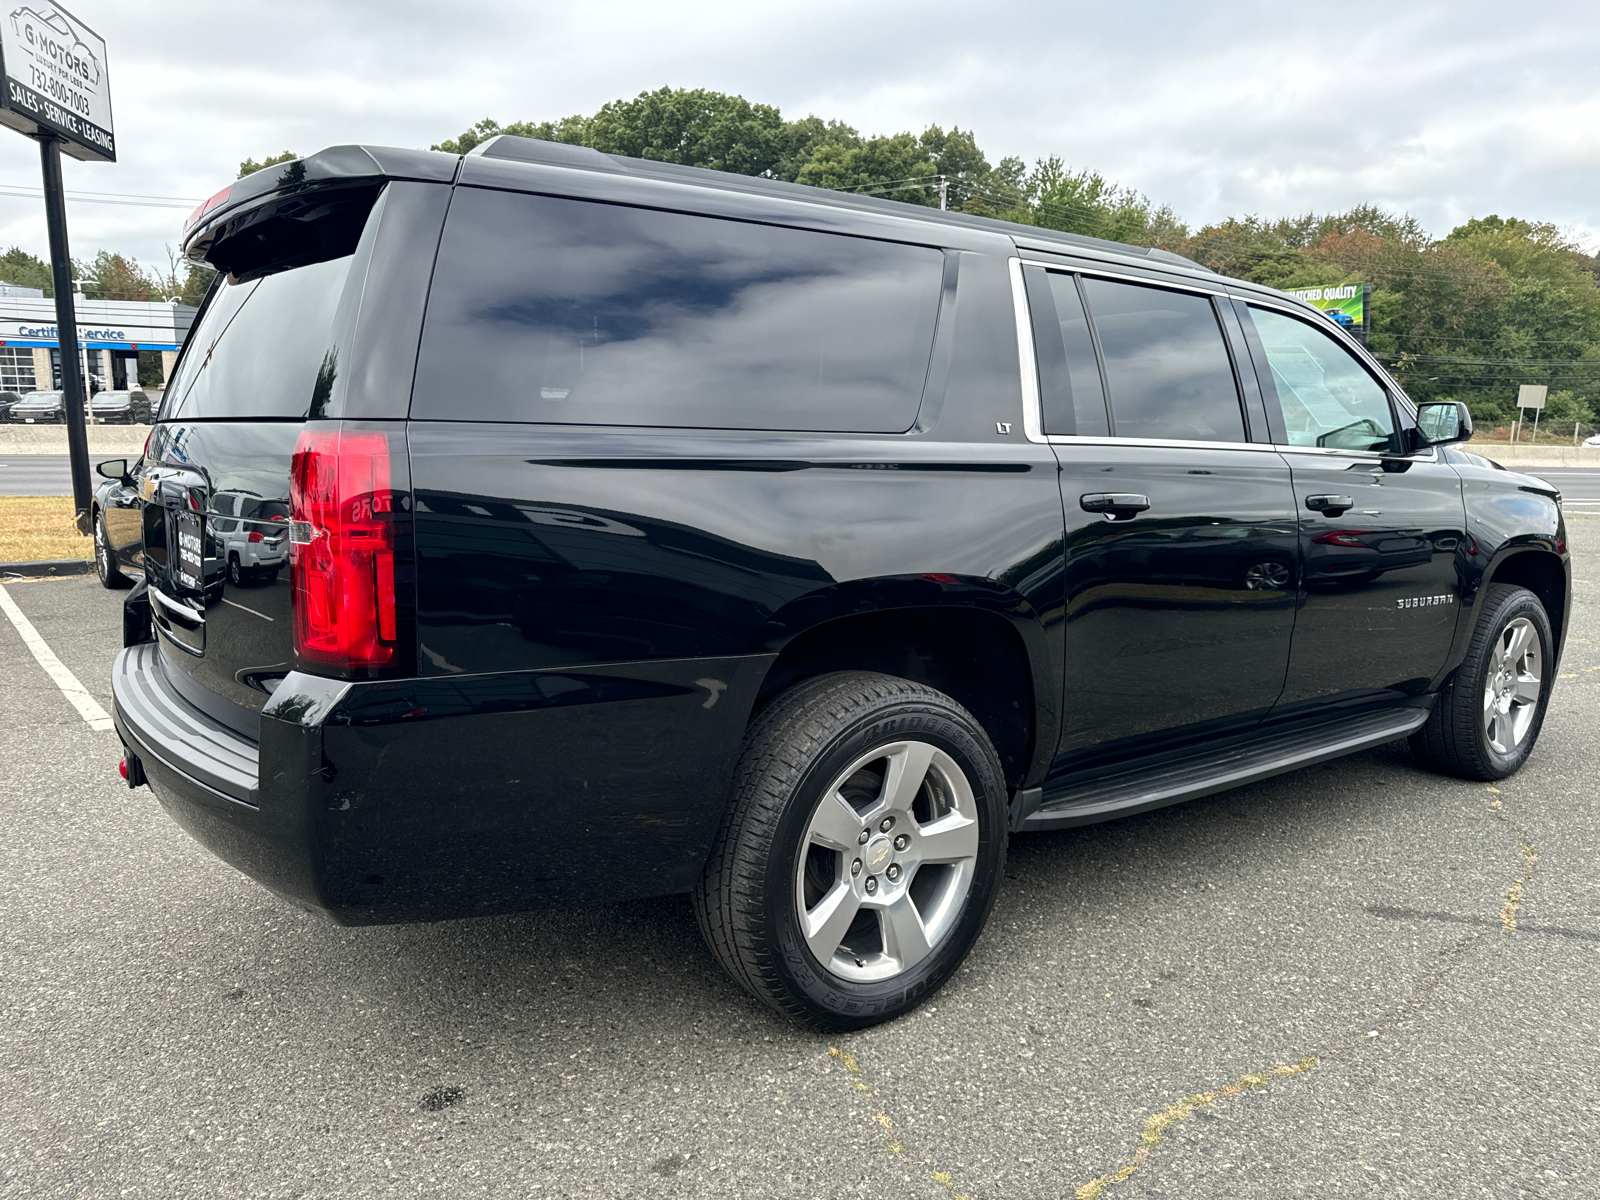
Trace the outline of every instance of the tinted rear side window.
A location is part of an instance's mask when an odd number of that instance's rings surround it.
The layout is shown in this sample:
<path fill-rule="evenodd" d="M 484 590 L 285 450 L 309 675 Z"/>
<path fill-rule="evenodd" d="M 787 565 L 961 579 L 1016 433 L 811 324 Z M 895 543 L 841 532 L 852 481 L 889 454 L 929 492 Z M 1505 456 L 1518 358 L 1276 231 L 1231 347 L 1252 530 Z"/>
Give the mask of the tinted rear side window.
<path fill-rule="evenodd" d="M 1028 267 L 1025 272 L 1039 366 L 1044 432 L 1053 435 L 1104 436 L 1109 432 L 1106 407 L 1092 339 L 1074 275 Z"/>
<path fill-rule="evenodd" d="M 722 428 L 900 432 L 915 421 L 928 364 L 943 275 L 943 253 L 938 249 L 608 204 L 462 188 L 452 202 L 429 300 L 411 414 L 415 418 Z"/>
<path fill-rule="evenodd" d="M 1116 437 L 1235 442 L 1247 440 L 1232 364 L 1209 297 L 1159 288 L 1085 277 L 1082 282 L 1102 352 Z"/>

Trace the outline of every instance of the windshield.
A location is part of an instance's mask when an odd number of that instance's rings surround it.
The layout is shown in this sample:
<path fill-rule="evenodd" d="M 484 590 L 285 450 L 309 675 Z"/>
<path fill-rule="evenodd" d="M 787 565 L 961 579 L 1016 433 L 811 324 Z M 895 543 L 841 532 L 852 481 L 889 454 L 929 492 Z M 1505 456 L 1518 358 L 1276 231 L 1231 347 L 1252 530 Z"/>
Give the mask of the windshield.
<path fill-rule="evenodd" d="M 61 391 L 49 391 L 47 392 L 31 392 L 23 397 L 22 403 L 27 404 L 31 403 L 42 404 L 52 403 L 60 400 L 63 394 Z"/>

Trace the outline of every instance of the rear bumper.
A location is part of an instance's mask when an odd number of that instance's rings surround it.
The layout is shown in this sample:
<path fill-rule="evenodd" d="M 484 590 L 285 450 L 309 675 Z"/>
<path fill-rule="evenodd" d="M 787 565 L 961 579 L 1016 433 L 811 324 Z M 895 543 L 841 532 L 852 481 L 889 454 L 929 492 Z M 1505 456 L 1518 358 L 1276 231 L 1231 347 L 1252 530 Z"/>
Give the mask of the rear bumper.
<path fill-rule="evenodd" d="M 124 742 L 145 766 L 151 789 L 176 822 L 218 856 L 290 901 L 348 924 L 447 919 L 563 903 L 620 900 L 688 891 L 697 880 L 722 819 L 735 758 L 769 655 L 607 665 L 578 672 L 541 671 L 354 684 L 291 672 L 263 708 L 259 744 L 209 718 L 180 697 L 165 676 L 158 644 L 147 643 L 122 650 L 113 672 L 114 720 Z"/>

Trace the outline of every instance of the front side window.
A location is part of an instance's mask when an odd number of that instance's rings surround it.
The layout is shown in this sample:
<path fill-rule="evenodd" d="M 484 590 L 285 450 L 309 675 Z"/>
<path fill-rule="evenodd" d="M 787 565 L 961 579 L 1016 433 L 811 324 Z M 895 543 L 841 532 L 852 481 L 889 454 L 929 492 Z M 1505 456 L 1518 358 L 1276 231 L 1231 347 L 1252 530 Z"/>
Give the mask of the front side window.
<path fill-rule="evenodd" d="M 1189 441 L 1246 442 L 1245 424 L 1232 365 L 1212 303 L 1206 296 L 1085 276 L 1083 282 L 1090 316 L 1101 348 L 1115 436 Z"/>
<path fill-rule="evenodd" d="M 1356 358 L 1327 333 L 1299 319 L 1275 311 L 1251 306 L 1251 314 L 1266 354 L 1291 445 L 1386 453 L 1402 452 L 1386 390 L 1363 368 Z"/>
<path fill-rule="evenodd" d="M 901 432 L 913 425 L 926 376 L 943 278 L 944 256 L 940 249 L 613 204 L 464 188 L 453 199 L 429 298 L 411 415 L 426 419 L 748 429 Z"/>

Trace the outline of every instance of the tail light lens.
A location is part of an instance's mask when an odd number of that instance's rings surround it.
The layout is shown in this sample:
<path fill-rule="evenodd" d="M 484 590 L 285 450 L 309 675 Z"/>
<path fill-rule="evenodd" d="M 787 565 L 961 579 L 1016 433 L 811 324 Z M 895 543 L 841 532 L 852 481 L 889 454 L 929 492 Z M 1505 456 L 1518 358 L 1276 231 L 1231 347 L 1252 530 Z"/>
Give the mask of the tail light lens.
<path fill-rule="evenodd" d="M 1323 534 L 1312 539 L 1315 544 L 1333 545 L 1352 548 L 1369 548 L 1362 538 L 1376 531 L 1368 530 L 1341 530 Z"/>
<path fill-rule="evenodd" d="M 301 432 L 293 456 L 291 474 L 290 555 L 296 653 L 302 662 L 344 669 L 378 668 L 398 664 L 396 573 L 396 497 L 391 485 L 389 437 L 383 433 L 309 428 Z"/>
<path fill-rule="evenodd" d="M 247 541 L 252 544 L 263 542 L 263 536 L 259 531 L 251 530 L 247 536 Z"/>

